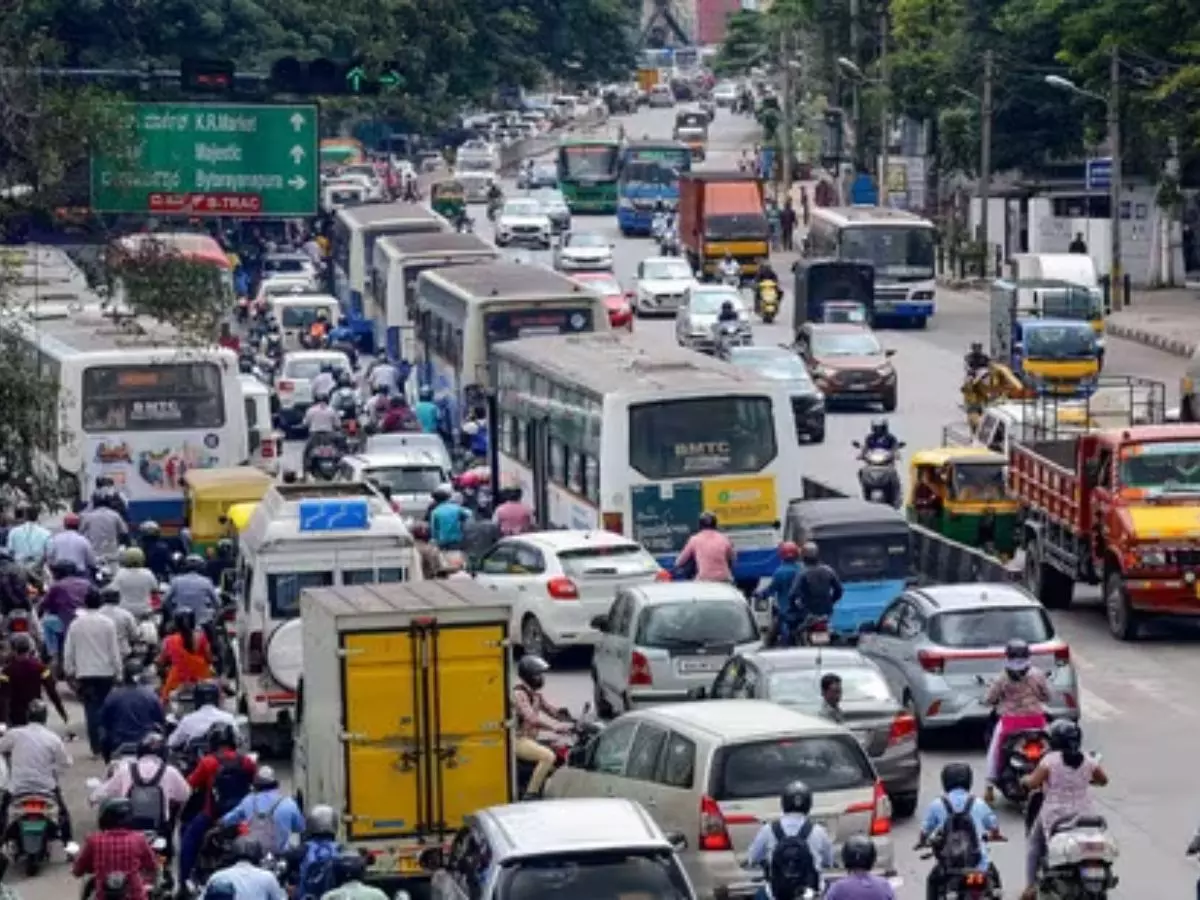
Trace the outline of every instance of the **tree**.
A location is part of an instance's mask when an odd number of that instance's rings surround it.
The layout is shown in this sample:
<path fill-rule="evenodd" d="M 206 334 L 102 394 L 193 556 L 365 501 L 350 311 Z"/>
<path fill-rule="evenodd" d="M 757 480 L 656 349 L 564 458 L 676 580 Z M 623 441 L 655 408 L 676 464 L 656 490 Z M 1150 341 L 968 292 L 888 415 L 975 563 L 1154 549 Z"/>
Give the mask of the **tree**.
<path fill-rule="evenodd" d="M 739 10 L 728 18 L 724 41 L 719 48 L 714 64 L 715 72 L 725 76 L 746 74 L 755 66 L 763 63 L 767 57 L 767 23 L 764 14 L 750 10 Z"/>

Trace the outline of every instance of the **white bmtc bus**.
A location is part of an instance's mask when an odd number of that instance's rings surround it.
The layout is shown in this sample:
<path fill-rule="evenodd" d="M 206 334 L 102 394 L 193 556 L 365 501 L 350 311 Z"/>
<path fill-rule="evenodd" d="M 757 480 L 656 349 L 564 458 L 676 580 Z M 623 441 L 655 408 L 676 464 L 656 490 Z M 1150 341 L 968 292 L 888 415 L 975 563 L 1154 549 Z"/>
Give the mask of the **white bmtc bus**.
<path fill-rule="evenodd" d="M 503 261 L 422 271 L 417 283 L 418 333 L 421 384 L 432 385 L 436 398 L 447 406 L 453 425 L 457 426 L 463 405 L 475 402 L 489 386 L 490 352 L 498 345 L 521 337 L 607 332 L 611 329 L 604 299 L 563 275 L 544 267 Z"/>
<path fill-rule="evenodd" d="M 801 466 L 790 397 L 785 383 L 760 380 L 753 372 L 671 345 L 646 349 L 627 336 L 611 334 L 519 340 L 495 347 L 493 367 L 500 421 L 491 428 L 498 441 L 502 481 L 519 484 L 543 526 L 576 529 L 603 528 L 635 539 L 653 553 L 669 570 L 705 510 L 713 513 L 738 550 L 735 574 L 740 586 L 752 585 L 775 570 L 784 508 L 790 498 L 801 496 Z"/>
<path fill-rule="evenodd" d="M 814 258 L 828 258 L 873 264 L 875 271 L 875 313 L 877 321 L 896 320 L 923 327 L 935 311 L 935 226 L 928 220 L 906 211 L 880 207 L 855 206 L 840 208 L 813 207 L 810 221 L 807 255 Z"/>
<path fill-rule="evenodd" d="M 183 524 L 185 518 L 183 482 L 189 469 L 236 466 L 248 462 L 249 446 L 244 398 L 235 353 L 224 348 L 188 346 L 171 327 L 150 320 L 126 318 L 118 322 L 100 312 L 98 297 L 82 294 L 71 312 L 32 309 L 13 325 L 34 355 L 42 377 L 57 382 L 60 389 L 60 435 L 54 446 L 38 447 L 40 461 L 58 476 L 68 498 L 89 499 L 98 476 L 110 476 L 129 503 L 131 518 L 136 522 L 155 520 L 169 533 Z"/>

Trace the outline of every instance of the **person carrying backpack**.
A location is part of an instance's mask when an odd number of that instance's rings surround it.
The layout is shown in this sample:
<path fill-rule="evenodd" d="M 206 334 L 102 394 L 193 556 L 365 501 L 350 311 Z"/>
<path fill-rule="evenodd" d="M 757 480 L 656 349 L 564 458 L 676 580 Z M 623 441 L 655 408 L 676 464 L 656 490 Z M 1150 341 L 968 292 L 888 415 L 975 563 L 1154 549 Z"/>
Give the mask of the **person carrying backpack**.
<path fill-rule="evenodd" d="M 236 728 L 228 725 L 216 725 L 212 731 L 212 750 L 200 760 L 188 779 L 190 787 L 203 797 L 203 808 L 182 830 L 180 845 L 180 884 L 185 883 L 193 869 L 207 832 L 214 822 L 235 808 L 250 791 L 257 771 L 257 765 L 253 758 L 239 752 Z"/>
<path fill-rule="evenodd" d="M 254 838 L 268 853 L 279 856 L 287 849 L 291 835 L 302 833 L 305 827 L 304 817 L 295 801 L 281 790 L 274 770 L 268 766 L 258 768 L 254 781 L 253 792 L 245 797 L 233 810 L 223 816 L 222 825 L 248 824 L 248 837 Z"/>
<path fill-rule="evenodd" d="M 331 806 L 319 805 L 312 808 L 306 821 L 303 842 L 297 847 L 292 848 L 287 852 L 288 871 L 298 873 L 295 881 L 297 889 L 291 895 L 293 900 L 318 900 L 337 887 L 337 862 L 344 851 L 336 839 L 338 824 L 337 814 Z"/>
<path fill-rule="evenodd" d="M 810 888 L 819 894 L 821 873 L 834 866 L 833 845 L 827 831 L 809 818 L 813 801 L 812 792 L 804 782 L 796 780 L 788 784 L 781 794 L 782 815 L 776 820 L 763 826 L 754 839 L 747 853 L 746 867 L 750 868 L 763 867 L 773 900 L 799 900 L 805 889 Z M 759 889 L 759 900 L 767 898 L 765 887 Z"/>
<path fill-rule="evenodd" d="M 983 800 L 972 795 L 973 771 L 967 763 L 956 762 L 945 764 L 940 775 L 944 794 L 932 802 L 922 824 L 918 846 L 929 844 L 938 862 L 931 870 L 927 880 L 927 897 L 933 899 L 943 895 L 944 882 L 947 876 L 973 870 L 987 873 L 995 886 L 999 888 L 999 875 L 991 866 L 985 841 L 986 837 L 999 838 L 999 822 L 994 812 Z"/>
<path fill-rule="evenodd" d="M 91 797 L 92 803 L 99 803 L 106 799 L 125 798 L 129 801 L 131 816 L 131 827 L 143 831 L 154 831 L 166 840 L 168 858 L 172 858 L 174 824 L 190 793 L 189 785 L 177 768 L 167 763 L 165 759 L 166 748 L 162 736 L 155 732 L 150 732 L 138 743 L 136 759 L 118 767 L 108 781 L 96 788 Z"/>

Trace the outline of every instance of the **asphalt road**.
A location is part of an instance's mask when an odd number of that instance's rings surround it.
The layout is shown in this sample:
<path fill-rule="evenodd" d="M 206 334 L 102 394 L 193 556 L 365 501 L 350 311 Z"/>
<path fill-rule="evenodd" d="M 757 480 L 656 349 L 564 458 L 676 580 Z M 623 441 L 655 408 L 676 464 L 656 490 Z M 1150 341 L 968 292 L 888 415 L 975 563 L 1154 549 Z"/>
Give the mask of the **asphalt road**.
<path fill-rule="evenodd" d="M 1051 614 L 1059 633 L 1070 645 L 1083 687 L 1082 704 L 1086 746 L 1102 753 L 1113 784 L 1095 793 L 1098 808 L 1107 818 L 1122 852 L 1116 867 L 1121 879 L 1113 900 L 1191 896 L 1197 872 L 1182 852 L 1200 820 L 1200 807 L 1182 799 L 1200 793 L 1200 767 L 1195 766 L 1192 741 L 1200 742 L 1200 704 L 1193 700 L 1192 685 L 1200 681 L 1199 630 L 1170 626 L 1137 644 L 1120 644 L 1109 636 L 1093 590 L 1084 590 L 1075 609 Z M 880 337 L 893 350 L 900 381 L 900 407 L 890 418 L 893 429 L 912 449 L 939 445 L 943 425 L 960 419 L 957 390 L 962 356 L 969 341 L 986 337 L 986 308 L 980 297 L 940 290 L 937 314 L 927 330 L 885 332 Z M 863 436 L 872 412 L 830 414 L 825 444 L 802 449 L 806 473 L 853 490 L 856 470 L 849 442 Z M 1159 378 L 1171 385 L 1179 376 L 1180 362 L 1153 350 L 1109 338 L 1107 371 Z M 951 760 L 970 760 L 982 782 L 983 745 L 966 737 L 954 735 L 924 755 L 923 805 L 937 797 L 940 766 Z M 628 284 L 640 260 L 656 252 L 648 240 L 622 239 L 612 216 L 576 217 L 574 229 L 602 232 L 616 245 L 615 270 L 622 282 Z M 756 140 L 749 120 L 722 111 L 712 129 L 709 168 L 732 168 L 740 149 Z M 1003 828 L 1013 841 L 991 850 L 1011 898 L 1016 896 L 1022 880 L 1024 845 L 1019 817 L 1012 809 L 1000 809 Z M 928 865 L 909 849 L 916 841 L 917 823 L 904 821 L 895 827 L 903 900 L 921 898 Z M 80 834 L 94 824 L 94 812 L 86 806 L 84 778 L 100 774 L 101 764 L 87 759 L 86 745 L 76 741 L 71 747 L 79 757 L 64 784 Z M 12 874 L 9 879 L 26 900 L 60 900 L 79 889 L 63 865 L 54 865 L 30 882 Z M 578 710 L 592 696 L 587 670 L 576 665 L 549 678 L 551 700 Z M 644 111 L 622 120 L 630 136 L 668 137 L 673 119 L 667 111 Z M 673 340 L 670 321 L 637 322 L 634 334 L 649 345 Z M 759 326 L 755 334 L 758 344 L 788 339 L 784 326 Z M 291 443 L 284 462 L 297 466 L 301 444 Z M 490 233 L 481 206 L 475 215 L 482 235 Z M 72 706 L 72 717 L 81 722 L 79 707 Z M 286 774 L 288 766 L 280 761 L 276 768 Z M 532 254 L 548 263 L 550 254 Z"/>

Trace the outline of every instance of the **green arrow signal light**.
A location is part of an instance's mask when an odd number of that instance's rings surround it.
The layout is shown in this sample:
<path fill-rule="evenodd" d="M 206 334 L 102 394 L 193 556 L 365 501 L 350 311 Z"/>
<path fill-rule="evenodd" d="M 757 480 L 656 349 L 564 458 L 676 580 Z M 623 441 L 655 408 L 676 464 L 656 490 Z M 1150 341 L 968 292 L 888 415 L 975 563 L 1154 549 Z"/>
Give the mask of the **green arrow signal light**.
<path fill-rule="evenodd" d="M 362 67 L 355 67 L 346 73 L 346 80 L 352 91 L 356 92 L 359 91 L 363 83 L 366 78 L 366 74 Z"/>
<path fill-rule="evenodd" d="M 389 71 L 380 76 L 379 83 L 387 87 L 391 87 L 398 86 L 402 80 L 400 75 L 393 71 Z"/>

